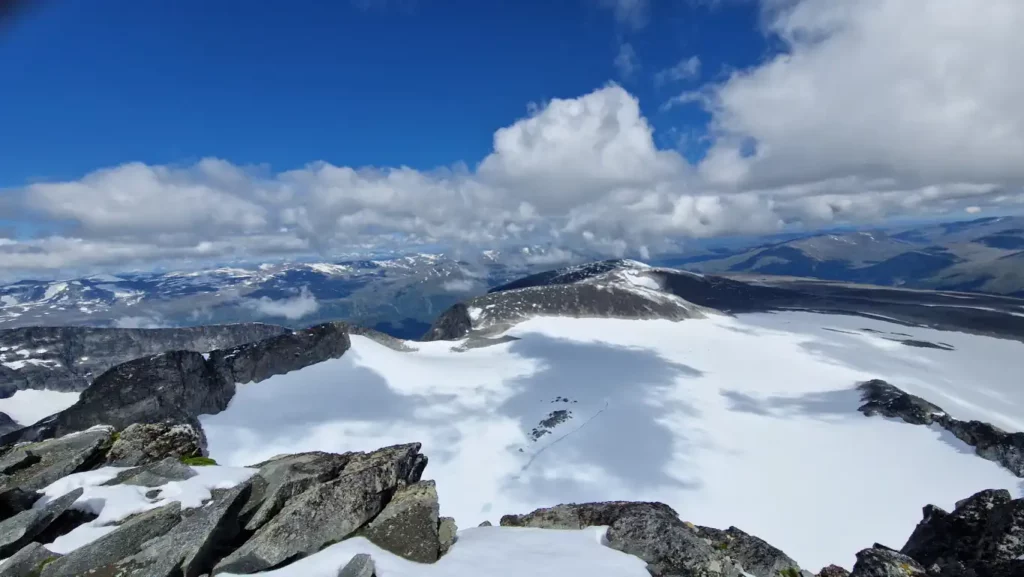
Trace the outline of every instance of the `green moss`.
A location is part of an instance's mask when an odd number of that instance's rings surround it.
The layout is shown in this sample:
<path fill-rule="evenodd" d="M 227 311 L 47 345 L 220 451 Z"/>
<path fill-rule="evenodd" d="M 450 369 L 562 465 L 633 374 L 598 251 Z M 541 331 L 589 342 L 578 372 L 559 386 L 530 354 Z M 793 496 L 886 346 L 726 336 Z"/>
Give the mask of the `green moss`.
<path fill-rule="evenodd" d="M 111 439 L 111 444 L 115 443 L 119 440 L 121 435 L 120 431 L 116 431 L 112 434 Z"/>
<path fill-rule="evenodd" d="M 794 567 L 790 567 L 785 569 L 779 570 L 779 575 L 782 577 L 801 577 L 800 573 L 798 568 Z"/>
<path fill-rule="evenodd" d="M 180 460 L 182 463 L 191 466 L 206 466 L 217 465 L 217 462 L 213 459 L 208 457 L 198 456 L 192 456 L 190 457 L 182 457 Z"/>
<path fill-rule="evenodd" d="M 724 550 L 728 548 L 728 542 L 724 541 L 722 541 L 716 545 L 717 549 L 722 550 Z"/>
<path fill-rule="evenodd" d="M 29 577 L 39 577 L 46 566 L 59 558 L 59 556 L 54 556 L 46 558 L 42 561 L 29 573 Z"/>

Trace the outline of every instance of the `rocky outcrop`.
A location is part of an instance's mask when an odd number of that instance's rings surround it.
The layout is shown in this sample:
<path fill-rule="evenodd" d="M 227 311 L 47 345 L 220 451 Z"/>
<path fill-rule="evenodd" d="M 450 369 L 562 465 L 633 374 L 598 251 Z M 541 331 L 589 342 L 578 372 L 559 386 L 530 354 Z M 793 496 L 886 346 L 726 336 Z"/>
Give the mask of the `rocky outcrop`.
<path fill-rule="evenodd" d="M 362 535 L 382 548 L 412 561 L 423 563 L 433 563 L 440 557 L 441 541 L 439 534 L 440 519 L 437 492 L 433 481 L 420 481 L 398 490 L 388 504 L 373 521 L 368 524 Z"/>
<path fill-rule="evenodd" d="M 113 466 L 138 466 L 159 461 L 166 458 L 177 458 L 206 455 L 206 440 L 202 429 L 197 421 L 179 423 L 168 421 L 160 423 L 133 424 L 119 432 L 106 458 L 107 464 Z"/>
<path fill-rule="evenodd" d="M 6 560 L 0 563 L 0 575 L 7 577 L 37 577 L 41 567 L 45 567 L 47 563 L 61 557 L 47 549 L 41 544 L 33 542 L 23 548 Z"/>
<path fill-rule="evenodd" d="M 610 547 L 638 557 L 648 563 L 648 570 L 653 576 L 670 575 L 691 575 L 697 577 L 739 577 L 752 570 L 744 567 L 740 559 L 732 557 L 726 547 L 715 546 L 712 538 L 703 534 L 700 528 L 682 521 L 674 510 L 662 503 L 620 502 L 573 504 L 538 510 L 526 515 L 507 515 L 501 518 L 501 526 L 530 527 L 557 529 L 579 529 L 590 526 L 609 526 L 606 537 Z M 775 574 L 754 574 L 760 577 L 775 577 Z M 745 548 L 744 553 L 752 559 L 756 557 Z M 789 559 L 779 551 L 780 558 Z M 794 562 L 792 569 L 799 571 Z"/>
<path fill-rule="evenodd" d="M 17 368 L 0 364 L 0 398 L 9 397 L 19 389 L 42 389 L 62 391 L 84 391 L 96 377 L 115 366 L 134 359 L 176 350 L 186 350 L 204 353 L 214 350 L 230 348 L 285 333 L 287 328 L 259 323 L 242 323 L 238 324 L 156 329 L 132 329 L 81 327 L 30 327 L 0 330 L 0 351 L 6 351 L 7 356 L 0 361 L 21 361 L 14 364 Z"/>
<path fill-rule="evenodd" d="M 442 313 L 432 324 L 429 330 L 420 340 L 424 341 L 455 340 L 465 337 L 472 329 L 472 320 L 469 314 L 467 305 L 463 303 L 457 303 Z"/>
<path fill-rule="evenodd" d="M 73 473 L 93 468 L 101 463 L 106 451 L 112 443 L 113 429 L 109 427 L 98 427 L 86 431 L 36 443 L 30 443 L 8 448 L 7 452 L 0 456 L 0 500 L 9 493 L 19 494 L 24 491 L 37 491 L 59 479 Z"/>
<path fill-rule="evenodd" d="M 120 430 L 135 424 L 144 425 L 161 423 L 194 424 L 200 414 L 215 414 L 225 409 L 235 390 L 235 384 L 258 381 L 340 356 L 350 347 L 345 323 L 327 323 L 230 349 L 210 352 L 208 359 L 198 352 L 179 350 L 137 359 L 118 365 L 99 376 L 73 406 L 34 425 L 0 436 L 0 445 L 36 441 L 86 429 L 101 424 Z M 200 435 L 198 442 L 205 450 L 205 440 Z M 163 441 L 178 443 L 180 438 L 170 438 Z M 140 434 L 155 434 L 155 431 L 139 431 Z M 143 454 L 129 458 L 144 458 Z"/>
<path fill-rule="evenodd" d="M 919 563 L 913 559 L 898 552 L 876 543 L 872 548 L 863 550 L 857 553 L 857 561 L 850 577 L 924 577 L 926 573 Z"/>
<path fill-rule="evenodd" d="M 798 567 L 798 563 L 783 552 L 757 537 L 750 535 L 735 527 L 731 527 L 724 531 L 708 527 L 698 526 L 697 531 L 699 535 L 711 540 L 712 547 L 724 553 L 741 564 L 746 572 L 756 575 L 764 575 L 768 576 L 781 575 Z"/>
<path fill-rule="evenodd" d="M 282 374 L 343 355 L 351 347 L 347 324 L 338 322 L 322 324 L 233 348 L 213 351 L 209 356 L 210 364 L 225 382 L 240 383 L 259 382 L 276 375 Z"/>
<path fill-rule="evenodd" d="M 65 511 L 83 494 L 83 490 L 79 488 L 48 503 L 42 507 L 29 509 L 21 512 L 0 522 L 0 559 L 9 557 L 30 543 L 32 539 L 41 533 L 60 515 Z"/>
<path fill-rule="evenodd" d="M 823 568 L 817 575 L 817 577 L 849 577 L 850 572 L 844 568 L 837 565 L 830 565 Z"/>
<path fill-rule="evenodd" d="M 858 409 L 867 416 L 881 415 L 892 418 L 899 418 L 910 424 L 921 425 L 937 424 L 950 432 L 960 440 L 975 448 L 975 453 L 986 459 L 997 462 L 1019 477 L 1024 477 L 1024 432 L 1006 432 L 990 424 L 977 421 L 961 421 L 951 416 L 939 407 L 917 396 L 907 393 L 884 381 L 876 379 L 858 385 L 864 404 Z"/>

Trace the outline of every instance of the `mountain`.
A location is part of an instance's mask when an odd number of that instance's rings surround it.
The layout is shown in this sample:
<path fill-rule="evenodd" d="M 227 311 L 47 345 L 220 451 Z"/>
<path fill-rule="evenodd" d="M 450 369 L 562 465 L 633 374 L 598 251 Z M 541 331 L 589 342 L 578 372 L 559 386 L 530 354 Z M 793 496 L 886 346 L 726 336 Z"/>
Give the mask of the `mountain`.
<path fill-rule="evenodd" d="M 794 567 L 855 566 L 866 576 L 870 564 L 952 563 L 961 554 L 922 545 L 919 521 L 934 535 L 941 515 L 972 515 L 974 505 L 959 503 L 967 494 L 1017 520 L 1024 470 L 1024 395 L 1018 383 L 1024 364 L 1024 300 L 984 294 L 928 291 L 759 275 L 703 275 L 628 261 L 606 261 L 530 275 L 454 305 L 437 317 L 425 341 L 403 341 L 345 324 L 322 325 L 203 355 L 181 351 L 137 359 L 107 370 L 70 406 L 0 441 L 43 443 L 75 431 L 119 430 L 168 421 L 200 431 L 202 439 L 187 442 L 226 470 L 260 470 L 259 515 L 275 528 L 237 533 L 205 570 L 219 563 L 238 574 L 279 566 L 275 575 L 332 575 L 357 552 L 367 552 L 391 574 L 420 574 L 361 541 L 347 540 L 314 553 L 345 534 L 333 515 L 353 510 L 330 454 L 362 462 L 378 447 L 410 447 L 429 456 L 430 489 L 419 487 L 384 516 L 394 531 L 413 526 L 438 536 L 443 514 L 465 529 L 486 521 L 531 527 L 611 525 L 605 540 L 641 558 L 652 571 L 700 562 L 765 577 Z M 96 540 L 122 518 L 111 512 L 42 545 L 70 556 L 84 546 L 93 558 L 108 546 Z M 964 536 L 964 560 L 1003 563 L 1000 575 L 1014 575 L 1017 544 L 1003 558 Z M 486 532 L 460 531 L 446 568 L 456 564 Z M 619 541 L 644 526 L 656 527 L 657 544 Z M 423 523 L 413 513 L 433 490 L 439 511 Z M 314 507 L 331 512 L 301 532 L 292 527 Z M 514 515 L 564 503 L 613 503 L 617 504 Z M 385 495 L 356 526 L 373 519 L 398 489 L 384 483 Z M 61 481 L 60 487 L 87 487 L 111 478 L 95 476 Z M 155 493 L 133 507 L 171 507 Z M 306 464 L 278 468 L 268 465 L 289 455 Z M 994 519 L 984 530 L 1003 536 L 1010 526 Z M 309 475 L 287 489 L 274 487 L 291 475 Z M 878 542 L 899 547 L 910 557 L 866 545 Z M 841 524 L 842 531 L 822 531 L 822 516 Z M 942 507 L 921 521 L 921 503 Z M 152 513 L 171 524 L 178 512 Z M 100 488 L 80 498 L 93 502 Z M 748 546 L 765 554 L 747 557 Z M 169 445 L 151 440 L 138 447 Z"/>
<path fill-rule="evenodd" d="M 859 283 L 943 290 L 987 292 L 1021 297 L 1024 293 L 1024 217 L 990 217 L 969 221 L 945 223 L 899 229 L 822 234 L 765 245 L 745 250 L 677 262 L 690 270 L 712 273 L 742 272 L 815 278 Z"/>
<path fill-rule="evenodd" d="M 537 269 L 529 260 L 545 256 L 544 249 L 528 247 L 512 253 L 486 251 L 472 262 L 441 255 L 417 254 L 370 260 L 353 260 L 325 263 L 294 263 L 241 266 L 198 271 L 104 275 L 57 281 L 24 280 L 0 287 L 0 329 L 41 325 L 114 326 L 126 328 L 189 326 L 246 322 L 265 319 L 275 324 L 300 327 L 324 320 L 346 319 L 405 338 L 415 338 L 424 333 L 438 313 L 463 298 Z"/>

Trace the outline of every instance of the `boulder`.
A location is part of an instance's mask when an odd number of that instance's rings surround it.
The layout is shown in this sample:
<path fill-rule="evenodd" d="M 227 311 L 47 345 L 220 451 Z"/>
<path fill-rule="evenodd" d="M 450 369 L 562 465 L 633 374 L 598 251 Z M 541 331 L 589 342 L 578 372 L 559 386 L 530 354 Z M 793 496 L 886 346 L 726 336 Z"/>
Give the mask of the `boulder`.
<path fill-rule="evenodd" d="M 252 343 L 224 350 L 217 350 L 210 353 L 209 360 L 211 365 L 224 381 L 234 383 L 258 382 L 274 376 L 297 370 L 329 359 L 341 357 L 351 347 L 346 323 L 333 322 L 318 325 L 305 329 L 291 332 Z"/>
<path fill-rule="evenodd" d="M 448 517 L 441 517 L 439 522 L 438 531 L 440 545 L 439 556 L 445 555 L 451 548 L 457 540 L 457 536 L 458 528 L 454 518 Z"/>
<path fill-rule="evenodd" d="M 8 557 L 14 554 L 30 543 L 34 537 L 43 532 L 49 525 L 75 502 L 84 492 L 83 488 L 78 488 L 38 508 L 28 509 L 0 522 L 0 559 Z"/>
<path fill-rule="evenodd" d="M 825 567 L 818 573 L 817 577 L 849 577 L 850 572 L 840 566 L 834 564 Z"/>
<path fill-rule="evenodd" d="M 206 440 L 199 422 L 193 420 L 189 422 L 136 423 L 129 426 L 118 434 L 107 456 L 107 464 L 113 466 L 138 466 L 156 462 L 168 458 L 179 460 L 183 457 L 206 455 Z"/>
<path fill-rule="evenodd" d="M 741 563 L 746 572 L 759 576 L 772 577 L 799 570 L 798 563 L 781 551 L 759 538 L 748 534 L 735 527 L 731 527 L 725 531 L 706 527 L 698 526 L 697 530 L 698 534 L 711 540 L 712 547 L 718 550 L 723 554 Z"/>
<path fill-rule="evenodd" d="M 38 543 L 32 542 L 27 545 L 5 561 L 0 562 L 0 575 L 7 577 L 37 577 L 44 566 L 61 556 L 50 551 Z"/>
<path fill-rule="evenodd" d="M 433 323 L 426 334 L 420 339 L 424 341 L 457 340 L 466 336 L 472 330 L 472 321 L 469 314 L 467 305 L 463 303 L 456 303 L 439 316 Z"/>
<path fill-rule="evenodd" d="M 861 391 L 863 404 L 858 410 L 867 416 L 881 415 L 892 418 L 900 418 L 908 423 L 920 425 L 928 425 L 934 422 L 936 418 L 945 415 L 945 411 L 920 397 L 909 394 L 883 380 L 875 379 L 861 384 L 857 387 Z"/>
<path fill-rule="evenodd" d="M 606 502 L 598 503 L 561 505 L 553 508 L 541 509 L 523 516 L 507 515 L 501 518 L 501 525 L 558 529 L 579 529 L 590 526 L 609 526 L 606 538 L 610 547 L 638 557 L 647 562 L 648 571 L 654 576 L 685 575 L 695 577 L 738 577 L 744 573 L 740 564 L 724 555 L 698 534 L 694 527 L 681 521 L 675 511 L 665 504 L 653 502 Z"/>
<path fill-rule="evenodd" d="M 440 555 L 439 522 L 439 509 L 437 492 L 433 481 L 420 481 L 398 490 L 387 505 L 369 524 L 363 531 L 362 535 L 381 548 L 412 561 L 423 563 L 432 563 L 437 561 Z"/>
<path fill-rule="evenodd" d="M 185 511 L 181 522 L 164 535 L 149 541 L 139 553 L 115 564 L 110 573 L 119 577 L 197 577 L 209 573 L 222 554 L 222 548 L 232 544 L 241 531 L 237 517 L 251 489 L 250 483 L 244 483 L 231 489 L 215 491 L 212 501 L 202 507 Z"/>
<path fill-rule="evenodd" d="M 259 469 L 253 480 L 253 489 L 241 513 L 247 531 L 256 531 L 281 510 L 288 500 L 304 492 L 313 486 L 337 478 L 350 459 L 352 453 L 336 454 L 321 452 L 310 452 L 279 457 L 250 467 Z"/>
<path fill-rule="evenodd" d="M 357 554 L 343 567 L 338 571 L 338 577 L 374 577 L 375 573 L 375 565 L 369 554 Z"/>
<path fill-rule="evenodd" d="M 875 543 L 872 548 L 863 550 L 857 553 L 857 561 L 850 577 L 925 577 L 925 570 L 917 561 L 899 552 Z"/>
<path fill-rule="evenodd" d="M 0 500 L 5 499 L 4 495 L 10 495 L 12 491 L 37 491 L 63 477 L 76 472 L 90 469 L 101 461 L 112 440 L 113 429 L 109 427 L 96 427 L 89 430 L 35 443 L 22 444 L 11 449 L 0 458 Z"/>
<path fill-rule="evenodd" d="M 993 509 L 1011 502 L 1011 494 L 1005 490 L 984 490 L 956 503 L 956 507 L 952 514 L 932 505 L 928 505 L 923 508 L 923 519 L 916 527 L 906 543 L 900 552 L 911 557 L 925 567 L 936 565 L 943 567 L 973 562 L 977 555 L 980 543 Z"/>
<path fill-rule="evenodd" d="M 45 566 L 40 577 L 75 577 L 99 568 L 105 567 L 135 554 L 149 541 L 165 534 L 180 521 L 180 504 L 176 502 L 132 517 L 112 532 L 57 559 Z"/>
<path fill-rule="evenodd" d="M 174 458 L 168 458 L 163 460 L 127 470 L 120 473 L 113 479 L 103 485 L 132 485 L 146 487 L 158 487 L 172 481 L 183 481 L 198 475 L 193 469 Z"/>
<path fill-rule="evenodd" d="M 346 538 L 379 514 L 397 490 L 419 480 L 425 460 L 419 455 L 420 443 L 387 447 L 371 453 L 352 453 L 339 476 L 331 481 L 314 485 L 306 491 L 288 500 L 277 514 L 252 535 L 247 541 L 220 562 L 214 569 L 214 573 L 230 572 L 247 574 L 265 570 L 312 554 L 326 546 Z"/>

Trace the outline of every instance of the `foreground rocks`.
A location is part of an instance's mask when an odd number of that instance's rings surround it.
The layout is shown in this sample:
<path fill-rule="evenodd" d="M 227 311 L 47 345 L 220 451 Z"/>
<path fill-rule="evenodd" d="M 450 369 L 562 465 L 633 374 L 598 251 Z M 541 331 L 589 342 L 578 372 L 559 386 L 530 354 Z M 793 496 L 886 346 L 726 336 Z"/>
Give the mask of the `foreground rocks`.
<path fill-rule="evenodd" d="M 441 516 L 435 483 L 421 478 L 428 462 L 417 443 L 395 445 L 370 452 L 330 453 L 318 452 L 284 455 L 251 466 L 251 477 L 232 487 L 214 489 L 203 506 L 183 507 L 178 501 L 159 501 L 162 487 L 197 477 L 197 469 L 182 463 L 187 447 L 195 447 L 202 432 L 167 423 L 127 427 L 119 436 L 106 426 L 49 440 L 5 448 L 0 456 L 0 559 L 0 576 L 15 577 L 196 577 L 226 573 L 251 574 L 286 566 L 351 537 L 363 537 L 388 552 L 418 563 L 436 563 L 458 543 L 455 521 Z M 723 530 L 688 523 L 663 502 L 618 502 L 561 505 L 501 518 L 501 526 L 565 530 L 607 525 L 606 545 L 643 560 L 652 577 L 815 577 L 778 548 L 733 526 Z M 1024 499 L 1014 500 L 1006 490 L 987 490 L 958 502 L 951 513 L 931 505 L 924 507 L 923 518 L 900 550 L 877 544 L 859 552 L 852 573 L 834 565 L 822 569 L 817 577 L 1021 577 L 1024 573 Z M 133 485 L 154 507 L 116 522 L 107 533 L 61 556 L 43 546 L 95 519 L 87 486 L 39 502 L 38 490 L 69 474 L 127 461 L 136 463 L 99 487 Z M 362 554 L 336 570 L 340 576 L 363 577 L 374 576 L 374 560 Z M 920 408 L 921 404 L 900 401 L 899 406 Z M 139 445 L 138 439 L 153 439 L 152 446 Z"/>
<path fill-rule="evenodd" d="M 917 396 L 907 393 L 884 381 L 875 379 L 858 385 L 864 404 L 858 409 L 867 416 L 881 415 L 892 418 L 898 418 L 915 425 L 939 425 L 975 449 L 977 455 L 1000 464 L 1019 477 L 1024 477 L 1024 432 L 1009 433 L 990 424 L 977 421 L 962 421 L 952 417 L 941 408 Z"/>

